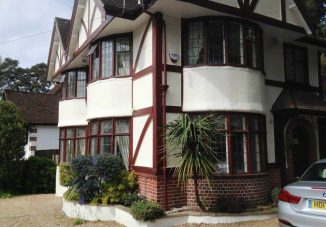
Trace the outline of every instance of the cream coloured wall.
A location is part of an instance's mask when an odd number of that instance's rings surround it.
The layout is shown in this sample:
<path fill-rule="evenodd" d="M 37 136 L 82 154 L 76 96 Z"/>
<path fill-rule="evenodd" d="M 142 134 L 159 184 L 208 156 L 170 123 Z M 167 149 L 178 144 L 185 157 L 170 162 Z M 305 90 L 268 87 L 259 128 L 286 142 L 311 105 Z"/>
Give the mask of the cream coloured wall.
<path fill-rule="evenodd" d="M 112 78 L 104 80 L 100 80 L 92 83 L 88 85 L 87 90 L 87 120 L 98 118 L 130 116 L 132 115 L 132 80 L 130 76 L 126 78 Z"/>
<path fill-rule="evenodd" d="M 147 32 L 140 54 L 138 63 L 135 72 L 139 72 L 139 71 L 148 67 L 152 65 L 152 26 L 151 24 Z M 148 20 L 146 20 L 146 21 L 133 31 L 133 55 L 134 63 L 135 65 L 136 58 L 144 32 L 148 22 Z"/>
<path fill-rule="evenodd" d="M 87 111 L 85 99 L 72 99 L 68 100 L 64 100 L 59 102 L 59 118 L 58 127 L 80 126 L 87 125 L 86 116 Z"/>
<path fill-rule="evenodd" d="M 133 109 L 136 110 L 148 107 L 151 107 L 153 104 L 153 88 L 152 73 L 149 74 L 144 76 L 138 79 L 133 81 Z"/>
<path fill-rule="evenodd" d="M 138 156 L 135 162 L 135 166 L 152 167 L 153 167 L 153 121 L 152 121 L 149 126 L 144 137 L 139 150 Z M 134 117 L 133 120 L 133 154 L 135 154 L 135 151 L 141 134 L 146 122 L 148 118 L 148 114 L 144 116 Z"/>
<path fill-rule="evenodd" d="M 204 67 L 186 68 L 184 70 L 184 88 L 183 111 L 233 111 L 266 113 L 265 98 L 265 79 L 263 75 L 260 71 L 243 68 L 231 67 L 227 66 L 223 67 L 203 66 Z"/>
<path fill-rule="evenodd" d="M 181 105 L 182 99 L 181 101 L 181 96 L 182 90 L 181 92 L 182 82 L 182 78 L 180 73 L 167 72 L 167 83 L 169 87 L 168 86 L 167 93 L 167 102 L 166 102 L 168 106 L 181 106 L 182 104 Z"/>
<path fill-rule="evenodd" d="M 173 167 L 177 167 L 179 162 L 180 158 L 175 156 L 176 153 L 181 151 L 177 149 L 175 149 L 172 147 L 167 146 L 167 157 L 166 159 L 167 163 L 167 167 L 169 168 Z M 166 114 L 166 118 L 167 124 L 168 124 L 172 122 L 177 119 L 180 115 L 181 114 L 172 113 L 168 113 Z"/>

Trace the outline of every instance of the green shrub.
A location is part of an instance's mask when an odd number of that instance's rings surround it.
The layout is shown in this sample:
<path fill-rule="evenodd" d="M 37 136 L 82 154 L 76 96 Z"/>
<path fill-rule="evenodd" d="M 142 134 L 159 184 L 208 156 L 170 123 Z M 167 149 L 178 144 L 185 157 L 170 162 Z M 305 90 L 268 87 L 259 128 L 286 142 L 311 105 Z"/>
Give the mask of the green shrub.
<path fill-rule="evenodd" d="M 55 190 L 55 180 L 56 166 L 53 160 L 46 158 L 42 157 L 38 157 L 34 156 L 36 157 L 30 157 L 25 163 L 25 181 L 26 193 L 53 193 Z"/>
<path fill-rule="evenodd" d="M 272 190 L 271 195 L 271 197 L 274 204 L 277 204 L 278 200 L 279 192 L 280 194 L 281 189 L 277 187 L 276 187 Z"/>
<path fill-rule="evenodd" d="M 246 202 L 245 202 L 243 198 L 233 197 L 220 197 L 222 198 L 218 198 L 215 203 L 214 211 L 220 212 L 233 213 L 239 213 L 244 212 L 247 208 Z"/>
<path fill-rule="evenodd" d="M 85 220 L 83 220 L 78 218 L 76 219 L 75 220 L 73 224 L 74 225 L 81 225 L 85 223 Z"/>
<path fill-rule="evenodd" d="M 5 199 L 14 197 L 13 196 L 13 194 L 9 192 L 1 192 L 0 190 L 0 199 Z"/>
<path fill-rule="evenodd" d="M 148 201 L 137 201 L 132 204 L 130 209 L 131 211 L 131 213 L 135 219 L 142 221 L 152 221 L 165 215 L 164 210 L 156 203 Z"/>
<path fill-rule="evenodd" d="M 104 199 L 105 203 L 117 203 L 120 201 L 115 197 L 120 196 L 121 191 L 119 187 L 121 180 L 121 173 L 124 167 L 122 161 L 119 157 L 111 155 L 101 155 L 92 157 L 86 156 L 81 156 L 76 158 L 72 160 L 71 165 L 71 169 L 74 175 L 72 184 L 76 187 L 76 191 L 77 191 L 79 195 L 79 200 L 81 204 L 86 203 L 92 201 L 93 198 L 97 196 L 104 195 Z M 109 187 L 111 189 L 108 191 Z"/>
<path fill-rule="evenodd" d="M 142 197 L 134 193 L 126 193 L 121 196 L 121 204 L 125 206 L 130 207 L 134 202 L 141 201 L 145 200 L 144 197 Z"/>
<path fill-rule="evenodd" d="M 63 195 L 63 196 L 66 201 L 70 201 L 77 202 L 79 199 L 78 193 L 72 188 L 69 188 Z"/>
<path fill-rule="evenodd" d="M 61 163 L 60 166 L 60 184 L 63 186 L 67 187 L 72 186 L 73 180 L 74 175 L 70 168 L 70 165 L 67 163 Z"/>

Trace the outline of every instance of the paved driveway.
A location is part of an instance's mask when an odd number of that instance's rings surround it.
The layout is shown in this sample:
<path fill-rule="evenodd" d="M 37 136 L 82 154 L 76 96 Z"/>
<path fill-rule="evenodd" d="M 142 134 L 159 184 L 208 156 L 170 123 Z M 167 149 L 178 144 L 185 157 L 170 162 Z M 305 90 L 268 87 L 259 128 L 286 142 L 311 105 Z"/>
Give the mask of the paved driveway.
<path fill-rule="evenodd" d="M 41 227 L 64 226 L 73 226 L 75 220 L 66 217 L 61 210 L 62 206 L 62 198 L 58 198 L 51 194 L 45 195 L 36 195 L 18 196 L 13 198 L 0 200 L 0 227 L 8 227 L 12 226 L 23 227 L 27 226 L 30 227 Z M 189 226 L 204 226 L 229 227 L 233 226 L 240 227 L 269 227 L 278 226 L 276 217 L 272 219 L 265 221 L 251 222 L 228 225 L 186 225 Z M 111 227 L 122 226 L 117 223 L 113 222 L 86 222 L 86 223 L 78 226 L 100 227 L 107 226 Z"/>

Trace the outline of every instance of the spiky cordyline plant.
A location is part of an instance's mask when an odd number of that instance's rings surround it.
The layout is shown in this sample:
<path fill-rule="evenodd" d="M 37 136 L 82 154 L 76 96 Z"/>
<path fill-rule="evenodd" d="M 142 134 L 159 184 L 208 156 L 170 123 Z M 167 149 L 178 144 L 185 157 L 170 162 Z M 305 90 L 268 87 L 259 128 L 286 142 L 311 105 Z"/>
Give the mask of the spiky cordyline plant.
<path fill-rule="evenodd" d="M 180 160 L 179 166 L 175 168 L 175 174 L 177 175 L 179 184 L 185 185 L 189 179 L 193 178 L 195 191 L 196 202 L 200 208 L 200 209 L 205 210 L 199 196 L 198 185 L 198 181 L 199 177 L 204 178 L 211 189 L 211 178 L 216 169 L 216 163 L 220 161 L 216 154 L 217 143 L 215 139 L 220 130 L 224 124 L 222 118 L 212 114 L 204 116 L 197 116 L 191 117 L 187 114 L 183 114 L 174 121 L 167 125 L 166 139 L 168 150 L 172 151 L 171 156 Z M 179 151 L 181 152 L 174 152 Z"/>

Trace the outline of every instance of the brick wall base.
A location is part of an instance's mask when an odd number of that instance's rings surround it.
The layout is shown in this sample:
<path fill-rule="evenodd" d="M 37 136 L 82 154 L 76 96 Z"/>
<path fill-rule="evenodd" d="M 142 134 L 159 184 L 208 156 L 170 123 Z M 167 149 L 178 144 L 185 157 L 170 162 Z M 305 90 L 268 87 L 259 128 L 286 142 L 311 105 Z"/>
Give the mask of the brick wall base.
<path fill-rule="evenodd" d="M 217 176 L 213 179 L 212 186 L 212 192 L 209 188 L 205 180 L 200 180 L 199 185 L 199 190 L 202 201 L 204 201 L 205 205 L 210 208 L 214 207 L 215 201 L 221 197 L 235 197 L 242 198 L 248 203 L 246 204 L 253 206 L 267 204 L 270 200 L 270 194 L 272 187 L 271 187 L 269 174 L 263 173 L 264 174 L 228 176 Z M 168 209 L 186 206 L 196 207 L 193 180 L 189 180 L 186 187 L 182 188 L 177 184 L 177 179 L 169 176 L 167 180 L 167 187 Z M 158 202 L 163 207 L 165 207 L 164 192 L 164 180 L 162 176 L 149 176 L 138 174 L 139 188 L 140 194 L 143 195 L 149 199 Z"/>

